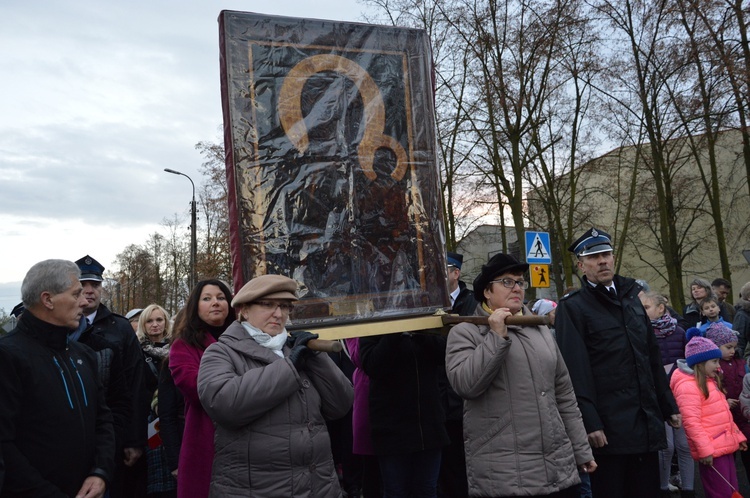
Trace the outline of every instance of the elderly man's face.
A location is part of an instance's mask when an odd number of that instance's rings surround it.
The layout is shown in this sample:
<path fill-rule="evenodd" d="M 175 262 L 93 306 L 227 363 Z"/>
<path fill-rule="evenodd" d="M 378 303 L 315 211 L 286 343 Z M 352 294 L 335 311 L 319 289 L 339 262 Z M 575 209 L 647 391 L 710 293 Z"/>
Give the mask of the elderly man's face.
<path fill-rule="evenodd" d="M 612 283 L 614 272 L 615 259 L 612 251 L 607 251 L 601 253 L 579 257 L 578 262 L 578 266 L 587 278 L 590 283 L 597 284 L 608 285 Z"/>
<path fill-rule="evenodd" d="M 74 329 L 78 327 L 80 319 L 83 315 L 83 308 L 86 304 L 86 300 L 82 292 L 82 285 L 73 274 L 71 277 L 71 285 L 64 291 L 58 294 L 50 295 L 48 307 L 50 311 L 48 318 L 51 324 Z"/>

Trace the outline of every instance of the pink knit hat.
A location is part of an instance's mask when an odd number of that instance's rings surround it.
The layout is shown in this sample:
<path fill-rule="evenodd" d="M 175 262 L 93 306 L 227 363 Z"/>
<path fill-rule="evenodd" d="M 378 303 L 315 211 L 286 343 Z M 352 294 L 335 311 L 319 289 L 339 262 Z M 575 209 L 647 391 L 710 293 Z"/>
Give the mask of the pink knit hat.
<path fill-rule="evenodd" d="M 721 347 L 721 346 L 729 343 L 738 341 L 737 335 L 730 329 L 720 322 L 715 322 L 708 327 L 705 333 L 705 337 L 713 341 L 716 346 Z"/>
<path fill-rule="evenodd" d="M 699 336 L 691 339 L 685 347 L 685 355 L 688 366 L 692 368 L 696 364 L 704 362 L 714 358 L 722 358 L 722 351 L 710 340 Z"/>

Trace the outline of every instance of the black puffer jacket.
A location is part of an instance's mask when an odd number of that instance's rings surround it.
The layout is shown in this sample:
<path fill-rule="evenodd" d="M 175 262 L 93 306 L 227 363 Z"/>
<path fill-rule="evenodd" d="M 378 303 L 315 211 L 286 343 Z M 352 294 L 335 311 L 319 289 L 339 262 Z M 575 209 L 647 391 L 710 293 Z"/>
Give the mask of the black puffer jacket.
<path fill-rule="evenodd" d="M 75 496 L 86 478 L 94 474 L 109 482 L 114 468 L 114 433 L 111 413 L 105 402 L 104 391 L 98 379 L 96 355 L 89 347 L 73 342 L 68 343 L 68 329 L 51 325 L 38 319 L 28 310 L 21 317 L 16 329 L 0 340 L 0 446 L 6 468 L 5 482 L 0 496 L 65 497 Z"/>
<path fill-rule="evenodd" d="M 581 289 L 562 298 L 557 309 L 555 324 L 558 344 L 569 370 L 587 433 L 603 429 L 609 444 L 593 452 L 604 454 L 631 454 L 651 452 L 667 447 L 664 422 L 679 411 L 669 388 L 658 345 L 649 319 L 638 297 L 641 287 L 632 279 L 615 275 L 614 282 L 620 300 L 615 300 L 590 285 L 585 278 Z"/>

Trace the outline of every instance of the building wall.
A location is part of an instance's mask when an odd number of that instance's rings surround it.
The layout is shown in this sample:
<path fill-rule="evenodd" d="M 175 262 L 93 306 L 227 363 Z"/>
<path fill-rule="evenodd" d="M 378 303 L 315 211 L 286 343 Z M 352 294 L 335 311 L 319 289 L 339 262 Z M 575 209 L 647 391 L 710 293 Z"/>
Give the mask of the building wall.
<path fill-rule="evenodd" d="M 653 179 L 649 164 L 637 156 L 635 146 L 615 150 L 584 165 L 588 172 L 581 176 L 582 187 L 587 191 L 584 206 L 600 214 L 592 223 L 612 233 L 616 245 L 623 233 L 626 202 L 633 202 L 633 215 L 621 253 L 615 255 L 619 260 L 621 274 L 646 280 L 655 291 L 664 293 L 668 291 L 664 254 L 653 231 L 658 232 L 659 216 Z M 668 166 L 674 170 L 675 192 L 673 199 L 679 211 L 675 225 L 683 236 L 684 253 L 690 252 L 683 262 L 683 288 L 696 276 L 711 280 L 722 276 L 714 222 L 710 214 L 706 189 L 701 179 L 699 166 L 685 139 L 670 141 L 666 146 Z M 741 252 L 750 248 L 750 199 L 747 186 L 747 176 L 743 161 L 741 136 L 736 130 L 720 133 L 716 148 L 721 196 L 722 218 L 732 276 L 733 293 L 735 300 L 742 285 L 750 280 L 750 265 Z M 638 167 L 636 195 L 631 198 L 629 190 L 634 167 Z M 704 148 L 700 158 L 708 171 L 708 151 Z M 680 310 L 683 303 L 674 303 Z"/>

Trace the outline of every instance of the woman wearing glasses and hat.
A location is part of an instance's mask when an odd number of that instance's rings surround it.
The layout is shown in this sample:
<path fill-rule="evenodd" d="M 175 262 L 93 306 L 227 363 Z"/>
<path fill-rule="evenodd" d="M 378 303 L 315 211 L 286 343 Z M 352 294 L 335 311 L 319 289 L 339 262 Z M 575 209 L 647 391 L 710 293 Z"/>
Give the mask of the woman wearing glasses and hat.
<path fill-rule="evenodd" d="M 353 389 L 351 383 L 328 355 L 312 352 L 306 344 L 318 335 L 303 331 L 288 333 L 285 328 L 296 297 L 297 282 L 281 275 L 262 275 L 244 285 L 231 302 L 237 308 L 239 317 L 203 355 L 198 377 L 198 393 L 203 406 L 216 425 L 215 450 L 210 496 L 238 496 L 271 497 L 291 496 L 332 497 L 341 496 L 325 421 L 343 417 L 353 405 Z"/>
<path fill-rule="evenodd" d="M 502 497 L 509 496 L 532 496 L 579 497 L 579 470 L 592 473 L 596 468 L 567 369 L 552 335 L 545 326 L 522 326 L 506 325 L 505 321 L 508 316 L 531 313 L 523 304 L 527 282 L 523 277 L 529 266 L 510 255 L 498 254 L 491 258 L 474 281 L 474 294 L 479 304 L 477 314 L 488 317 L 489 325 L 460 324 L 452 328 L 447 340 L 446 369 L 451 386 L 464 400 L 464 429 L 467 475 L 472 496 Z"/>

